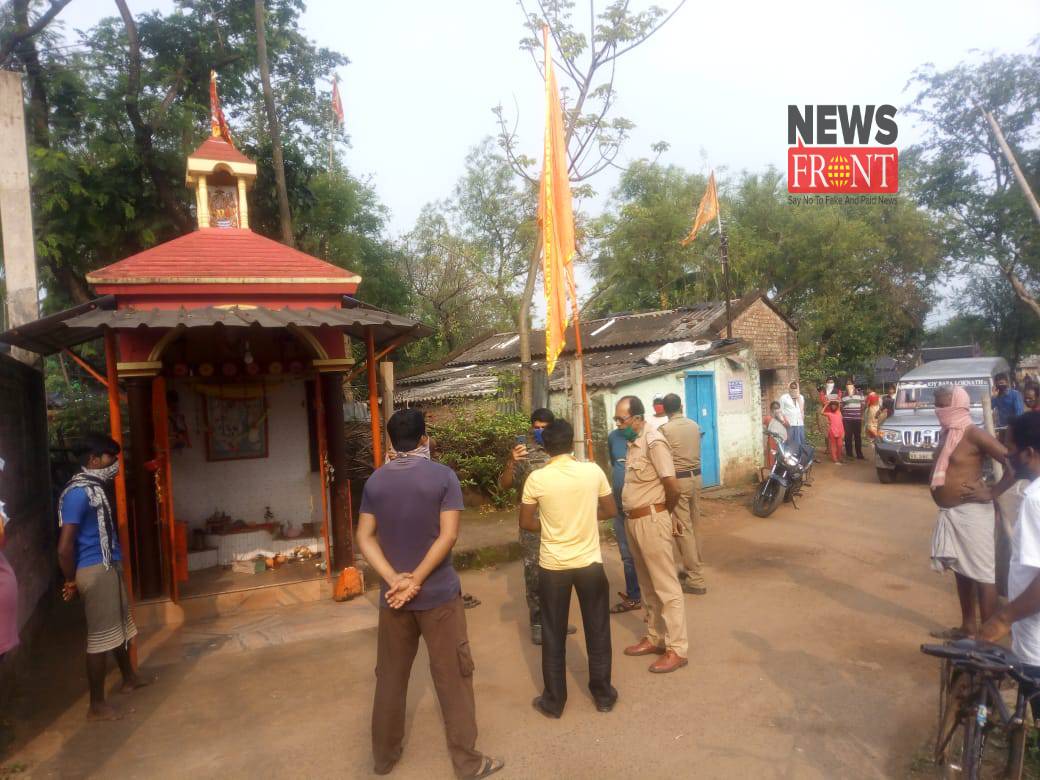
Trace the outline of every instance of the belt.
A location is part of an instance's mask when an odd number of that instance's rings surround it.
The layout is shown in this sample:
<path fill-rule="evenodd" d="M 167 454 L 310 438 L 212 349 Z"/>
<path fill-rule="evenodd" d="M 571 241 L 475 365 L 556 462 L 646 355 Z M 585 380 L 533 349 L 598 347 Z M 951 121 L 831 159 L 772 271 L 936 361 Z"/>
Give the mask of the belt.
<path fill-rule="evenodd" d="M 677 471 L 675 477 L 681 479 L 686 478 L 690 478 L 701 475 L 701 470 L 698 466 L 698 468 L 682 471 Z"/>
<path fill-rule="evenodd" d="M 626 515 L 628 519 L 636 519 L 648 516 L 654 511 L 661 513 L 668 511 L 665 504 L 661 503 L 635 509 L 627 512 Z"/>

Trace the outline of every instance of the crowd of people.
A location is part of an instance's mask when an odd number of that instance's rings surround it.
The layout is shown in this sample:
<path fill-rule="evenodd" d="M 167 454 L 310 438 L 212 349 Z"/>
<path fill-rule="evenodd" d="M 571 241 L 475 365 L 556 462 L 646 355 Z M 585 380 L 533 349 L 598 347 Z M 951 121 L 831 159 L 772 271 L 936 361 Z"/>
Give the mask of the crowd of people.
<path fill-rule="evenodd" d="M 896 386 L 889 384 L 881 395 L 874 386 L 857 386 L 851 376 L 841 389 L 832 377 L 828 377 L 825 383 L 817 388 L 819 407 L 819 431 L 827 446 L 827 451 L 833 464 L 842 464 L 853 459 L 864 460 L 864 441 L 870 444 L 879 437 L 880 426 L 895 410 Z M 797 452 L 809 446 L 805 432 L 806 422 L 805 397 L 801 394 L 799 381 L 791 381 L 785 394 L 770 403 L 770 412 L 766 425 L 769 436 L 770 459 L 775 452 L 777 441 L 789 444 Z"/>
<path fill-rule="evenodd" d="M 572 594 L 577 594 L 588 657 L 589 689 L 597 711 L 611 712 L 619 696 L 612 683 L 611 614 L 643 610 L 646 634 L 622 652 L 629 657 L 653 656 L 647 671 L 657 674 L 673 673 L 689 664 L 684 594 L 701 595 L 707 593 L 698 535 L 701 431 L 684 413 L 677 394 L 654 398 L 654 412 L 648 415 L 640 398 L 628 395 L 618 401 L 609 438 L 611 478 L 597 464 L 576 459 L 573 426 L 544 408 L 532 412 L 529 432 L 512 448 L 498 482 L 503 489 L 515 488 L 520 497 L 518 524 L 523 556 L 523 579 L 532 643 L 541 646 L 543 686 L 531 705 L 545 718 L 561 718 L 566 704 L 566 636 L 577 629 L 568 622 Z M 431 460 L 422 412 L 408 408 L 395 413 L 386 425 L 396 456 L 371 476 L 363 491 L 357 535 L 359 549 L 382 580 L 377 643 L 377 682 L 371 723 L 375 772 L 389 773 L 402 755 L 408 680 L 421 636 L 426 643 L 452 761 L 459 777 L 486 777 L 500 770 L 505 762 L 477 750 L 473 673 L 460 580 L 451 563 L 451 550 L 457 538 L 462 501 L 458 478 L 449 468 Z M 625 588 L 613 607 L 603 561 L 599 521 L 611 517 L 625 574 Z"/>
<path fill-rule="evenodd" d="M 588 658 L 589 690 L 597 711 L 610 713 L 620 696 L 612 683 L 611 614 L 642 610 L 646 634 L 622 651 L 628 657 L 652 656 L 649 673 L 674 673 L 689 664 L 685 596 L 707 593 L 699 535 L 700 427 L 685 415 L 678 394 L 655 397 L 651 415 L 637 396 L 618 400 L 608 441 L 610 477 L 596 464 L 576 459 L 573 426 L 544 408 L 531 413 L 529 430 L 509 452 L 498 484 L 519 494 L 518 526 L 523 555 L 523 578 L 531 641 L 541 647 L 543 684 L 531 706 L 544 717 L 561 718 L 567 701 L 566 642 L 572 593 L 577 595 Z M 463 596 L 451 554 L 459 533 L 463 498 L 459 480 L 451 468 L 432 460 L 422 412 L 408 408 L 394 413 L 386 425 L 394 454 L 364 485 L 357 531 L 358 548 L 381 579 L 372 728 L 374 770 L 388 774 L 402 757 L 408 685 L 420 638 L 425 642 L 451 757 L 458 777 L 484 778 L 501 770 L 505 763 L 478 750 L 473 671 Z M 1040 674 L 1040 415 L 1032 399 L 999 377 L 993 401 L 994 415 L 1006 433 L 1001 441 L 972 422 L 969 394 L 961 387 L 937 388 L 934 399 L 942 430 L 929 487 L 939 509 L 930 557 L 935 570 L 954 572 L 962 624 L 940 632 L 945 638 L 980 637 L 994 641 L 1011 630 L 1015 652 Z M 130 647 L 136 633 L 121 572 L 122 554 L 106 489 L 118 470 L 119 446 L 106 436 L 87 436 L 80 452 L 82 471 L 66 486 L 59 503 L 61 530 L 58 547 L 65 599 L 82 598 L 87 620 L 86 652 L 91 719 L 110 719 L 120 715 L 105 699 L 106 658 L 113 655 L 128 692 L 149 683 L 130 663 Z M 863 438 L 875 439 L 881 422 L 895 410 L 895 387 L 883 395 L 829 379 L 817 390 L 831 460 L 863 458 Z M 772 404 L 768 428 L 775 438 L 805 448 L 805 401 L 795 381 Z M 611 517 L 626 583 L 613 606 L 603 560 L 599 522 Z M 987 482 L 985 462 L 1000 464 L 1002 477 Z M 1010 543 L 1002 559 L 999 542 L 1001 527 Z"/>

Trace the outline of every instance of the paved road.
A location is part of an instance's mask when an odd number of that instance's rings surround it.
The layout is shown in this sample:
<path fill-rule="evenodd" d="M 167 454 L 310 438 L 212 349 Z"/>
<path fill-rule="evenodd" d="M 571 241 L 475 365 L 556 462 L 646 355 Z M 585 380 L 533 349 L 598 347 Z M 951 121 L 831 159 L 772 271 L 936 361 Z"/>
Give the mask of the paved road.
<path fill-rule="evenodd" d="M 468 614 L 475 661 L 481 748 L 508 760 L 502 778 L 598 778 L 647 776 L 848 778 L 905 776 L 933 722 L 936 668 L 916 650 L 930 630 L 957 618 L 951 581 L 931 572 L 926 559 L 934 511 L 923 483 L 879 486 L 867 465 L 824 467 L 800 510 L 785 505 L 769 520 L 756 519 L 741 505 L 709 502 L 704 547 L 710 564 L 708 596 L 687 598 L 691 640 L 690 667 L 663 678 L 646 673 L 647 660 L 624 658 L 620 649 L 641 634 L 638 612 L 619 616 L 614 622 L 615 682 L 621 697 L 613 714 L 597 714 L 587 693 L 581 632 L 569 645 L 570 700 L 562 721 L 546 721 L 529 707 L 540 681 L 539 652 L 526 639 L 519 564 L 464 575 L 464 588 L 484 601 Z M 82 674 L 69 685 L 43 682 L 38 716 L 21 728 L 15 761 L 27 762 L 30 777 L 363 777 L 370 771 L 368 728 L 373 683 L 374 629 L 364 629 L 236 652 L 181 652 L 175 642 L 152 657 L 161 682 L 133 697 L 137 710 L 126 722 L 99 725 L 83 723 Z M 421 654 L 412 680 L 407 745 L 396 778 L 451 777 L 434 693 Z M 616 547 L 605 549 L 612 583 L 622 583 Z M 79 666 L 79 649 L 70 646 L 69 657 Z"/>

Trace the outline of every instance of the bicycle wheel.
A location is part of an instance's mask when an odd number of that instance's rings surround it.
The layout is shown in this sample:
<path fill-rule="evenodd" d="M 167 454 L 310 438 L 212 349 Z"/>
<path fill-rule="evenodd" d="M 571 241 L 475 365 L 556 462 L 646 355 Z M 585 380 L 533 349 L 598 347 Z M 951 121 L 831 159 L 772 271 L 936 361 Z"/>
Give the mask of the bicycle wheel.
<path fill-rule="evenodd" d="M 1021 780 L 1024 770 L 1025 748 L 1029 729 L 1026 721 L 1014 728 L 1008 735 L 1008 748 L 1007 763 L 1004 775 L 1009 780 Z"/>
<path fill-rule="evenodd" d="M 974 708 L 970 704 L 972 689 L 971 675 L 961 670 L 951 668 L 944 663 L 944 677 L 940 692 L 941 708 L 934 758 L 941 771 L 941 776 L 947 780 L 966 778 L 965 765 L 973 743 L 974 727 Z"/>

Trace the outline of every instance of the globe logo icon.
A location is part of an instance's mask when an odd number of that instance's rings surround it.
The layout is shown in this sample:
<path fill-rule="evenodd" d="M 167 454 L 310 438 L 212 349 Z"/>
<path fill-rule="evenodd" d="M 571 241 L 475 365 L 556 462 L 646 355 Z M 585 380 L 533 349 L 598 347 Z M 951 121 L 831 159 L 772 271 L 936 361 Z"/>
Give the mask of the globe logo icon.
<path fill-rule="evenodd" d="M 845 155 L 837 154 L 830 158 L 825 167 L 824 174 L 827 181 L 830 186 L 836 188 L 844 188 L 849 186 L 851 179 L 851 162 Z"/>

